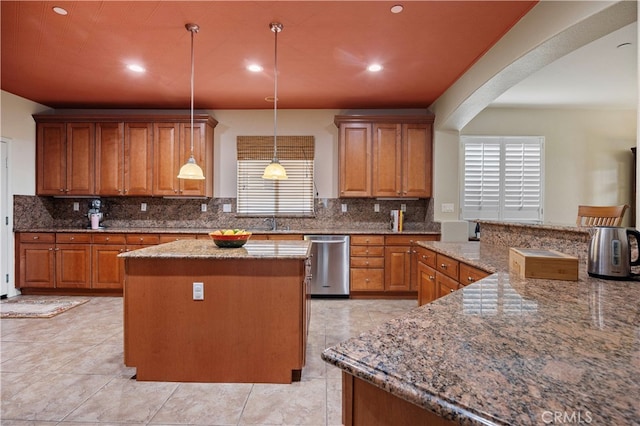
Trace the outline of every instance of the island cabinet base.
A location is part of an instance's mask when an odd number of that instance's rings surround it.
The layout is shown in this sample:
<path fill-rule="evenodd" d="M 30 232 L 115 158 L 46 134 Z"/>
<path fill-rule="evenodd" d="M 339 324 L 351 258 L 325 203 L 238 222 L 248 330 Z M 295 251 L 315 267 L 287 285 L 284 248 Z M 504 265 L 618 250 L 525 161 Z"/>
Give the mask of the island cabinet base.
<path fill-rule="evenodd" d="M 135 367 L 137 380 L 160 381 L 239 383 L 290 383 L 299 378 L 305 361 L 305 354 L 308 305 L 308 294 L 304 260 L 280 259 L 171 259 L 127 258 L 125 262 L 124 305 L 124 347 L 125 365 Z M 204 283 L 204 300 L 194 300 L 193 283 Z"/>
<path fill-rule="evenodd" d="M 395 396 L 367 382 L 347 373 L 342 373 L 342 420 L 345 426 L 369 426 L 373 425 L 380 426 L 414 426 L 418 425 L 439 426 L 449 426 L 457 424 Z"/>

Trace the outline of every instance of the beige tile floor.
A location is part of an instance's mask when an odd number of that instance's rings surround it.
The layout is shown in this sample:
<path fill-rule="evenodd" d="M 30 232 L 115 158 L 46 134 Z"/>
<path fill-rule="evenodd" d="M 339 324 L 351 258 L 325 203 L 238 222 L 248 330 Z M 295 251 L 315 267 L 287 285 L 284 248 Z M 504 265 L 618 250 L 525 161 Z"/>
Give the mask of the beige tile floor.
<path fill-rule="evenodd" d="M 3 426 L 32 425 L 172 425 L 341 425 L 341 381 L 340 370 L 322 361 L 319 356 L 323 349 L 373 327 L 416 306 L 416 300 L 373 300 L 313 299 L 306 364 L 300 382 L 287 385 L 265 384 L 232 384 L 140 382 L 131 379 L 136 370 L 123 365 L 122 298 L 96 297 L 87 303 L 50 319 L 0 319 L 0 349 L 1 393 L 0 422 Z"/>

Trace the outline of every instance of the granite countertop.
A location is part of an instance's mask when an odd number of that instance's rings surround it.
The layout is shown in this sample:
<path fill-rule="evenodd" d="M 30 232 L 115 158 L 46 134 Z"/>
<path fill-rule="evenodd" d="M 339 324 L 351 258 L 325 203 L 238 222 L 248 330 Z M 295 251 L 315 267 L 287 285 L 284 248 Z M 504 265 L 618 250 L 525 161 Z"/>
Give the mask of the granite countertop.
<path fill-rule="evenodd" d="M 311 243 L 306 241 L 249 241 L 241 248 L 218 248 L 212 240 L 181 240 L 148 247 L 120 254 L 119 257 L 128 258 L 152 258 L 165 259 L 170 258 L 193 259 L 256 259 L 260 258 L 279 259 L 307 259 L 310 254 Z"/>
<path fill-rule="evenodd" d="M 14 232 L 35 232 L 96 233 L 152 233 L 175 234 L 206 234 L 215 229 L 225 228 L 223 227 L 199 228 L 181 228 L 169 227 L 165 228 L 115 227 L 107 227 L 96 230 L 88 228 L 42 228 L 14 229 Z M 245 229 L 256 234 L 304 234 L 308 235 L 317 234 L 337 235 L 346 234 L 370 234 L 393 235 L 440 235 L 440 231 L 426 230 L 406 230 L 400 233 L 385 229 L 365 229 L 343 228 L 329 228 L 297 229 L 279 229 L 275 230 L 259 229 Z"/>
<path fill-rule="evenodd" d="M 607 424 L 637 424 L 640 420 L 640 405 L 637 400 L 640 390 L 640 281 L 610 281 L 591 278 L 586 274 L 586 265 L 581 264 L 579 281 L 569 281 L 521 279 L 508 273 L 508 247 L 474 243 L 421 242 L 419 244 L 495 273 L 486 278 L 431 303 L 415 309 L 370 331 L 325 350 L 321 356 L 324 360 L 399 397 L 461 424 L 549 424 L 557 414 L 576 423 Z"/>

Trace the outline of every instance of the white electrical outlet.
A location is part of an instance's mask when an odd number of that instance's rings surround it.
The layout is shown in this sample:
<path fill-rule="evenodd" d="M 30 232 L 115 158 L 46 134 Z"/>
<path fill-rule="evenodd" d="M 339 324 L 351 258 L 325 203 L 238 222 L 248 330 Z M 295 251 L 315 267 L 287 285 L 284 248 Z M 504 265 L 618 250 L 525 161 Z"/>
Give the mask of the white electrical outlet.
<path fill-rule="evenodd" d="M 406 204 L 401 204 L 401 210 L 402 212 L 406 212 L 406 208 L 407 208 Z"/>
<path fill-rule="evenodd" d="M 231 204 L 223 204 L 223 212 L 228 213 L 232 212 L 231 211 Z"/>
<path fill-rule="evenodd" d="M 441 211 L 445 213 L 453 213 L 454 211 L 454 204 L 452 203 L 442 203 L 441 207 Z"/>
<path fill-rule="evenodd" d="M 207 210 L 207 205 L 206 203 L 202 203 L 201 206 L 201 212 L 206 212 Z"/>
<path fill-rule="evenodd" d="M 341 204 L 341 210 L 343 213 L 347 212 L 347 204 Z"/>
<path fill-rule="evenodd" d="M 375 205 L 374 203 L 374 212 L 380 212 L 380 206 L 377 202 Z"/>
<path fill-rule="evenodd" d="M 73 202 L 73 211 L 79 211 L 79 202 Z"/>
<path fill-rule="evenodd" d="M 193 282 L 193 300 L 204 300 L 204 283 L 200 282 Z"/>
<path fill-rule="evenodd" d="M 147 203 L 141 203 L 141 210 L 142 212 L 146 212 L 147 210 Z"/>

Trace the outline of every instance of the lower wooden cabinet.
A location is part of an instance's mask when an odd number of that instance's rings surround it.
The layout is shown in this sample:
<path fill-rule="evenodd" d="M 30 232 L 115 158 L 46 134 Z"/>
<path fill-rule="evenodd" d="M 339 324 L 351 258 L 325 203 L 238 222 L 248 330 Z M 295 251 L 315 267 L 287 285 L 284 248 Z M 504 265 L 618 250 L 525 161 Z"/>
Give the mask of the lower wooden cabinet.
<path fill-rule="evenodd" d="M 350 292 L 381 292 L 385 290 L 384 236 L 380 235 L 352 235 L 350 239 Z"/>
<path fill-rule="evenodd" d="M 99 289 L 122 289 L 124 276 L 124 263 L 123 259 L 118 258 L 118 255 L 125 252 L 127 247 L 125 235 L 121 234 L 93 234 L 92 255 L 92 288 Z"/>
<path fill-rule="evenodd" d="M 436 282 L 436 271 L 422 262 L 418 262 L 417 267 L 418 297 L 418 306 L 429 303 L 437 299 L 439 294 Z"/>

